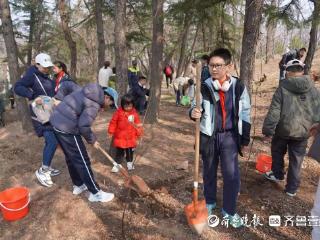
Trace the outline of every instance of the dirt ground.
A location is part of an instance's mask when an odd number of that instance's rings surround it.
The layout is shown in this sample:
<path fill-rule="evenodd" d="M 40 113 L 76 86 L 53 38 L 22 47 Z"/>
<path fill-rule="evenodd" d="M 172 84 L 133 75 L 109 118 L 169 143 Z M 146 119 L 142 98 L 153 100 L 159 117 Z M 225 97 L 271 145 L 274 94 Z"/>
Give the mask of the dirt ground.
<path fill-rule="evenodd" d="M 97 181 L 103 190 L 114 192 L 116 197 L 111 203 L 90 203 L 87 199 L 87 193 L 76 196 L 72 195 L 72 186 L 62 152 L 57 151 L 53 161 L 54 167 L 62 170 L 62 175 L 53 178 L 55 185 L 51 188 L 45 188 L 39 185 L 34 174 L 41 161 L 43 140 L 33 135 L 24 135 L 18 122 L 11 123 L 5 128 L 0 129 L 0 189 L 21 185 L 30 189 L 31 195 L 30 213 L 24 219 L 14 222 L 6 222 L 0 217 L 0 240 L 25 239 L 70 239 L 85 240 L 103 239 L 176 240 L 215 239 L 246 240 L 271 239 L 278 240 L 282 239 L 299 240 L 310 239 L 311 227 L 283 226 L 275 228 L 268 225 L 269 215 L 292 216 L 309 216 L 313 203 L 320 170 L 318 163 L 306 157 L 303 165 L 301 187 L 296 197 L 290 198 L 284 194 L 284 183 L 274 184 L 265 180 L 262 175 L 255 171 L 255 157 L 260 152 L 270 153 L 270 145 L 261 141 L 261 126 L 277 84 L 278 68 L 275 64 L 262 65 L 262 73 L 266 73 L 267 79 L 256 89 L 259 84 L 254 84 L 254 93 L 252 97 L 252 113 L 254 124 L 252 131 L 254 141 L 249 161 L 247 152 L 240 162 L 241 176 L 241 191 L 238 202 L 238 211 L 241 216 L 248 216 L 249 222 L 253 223 L 254 214 L 259 217 L 262 226 L 243 227 L 237 230 L 223 226 L 206 229 L 200 237 L 194 234 L 188 226 L 182 207 L 191 202 L 193 163 L 194 123 L 188 119 L 187 108 L 175 106 L 173 98 L 167 89 L 163 89 L 163 93 L 159 123 L 153 126 L 145 125 L 145 135 L 142 142 L 137 149 L 136 168 L 133 173 L 142 177 L 154 189 L 161 189 L 161 195 L 169 206 L 164 206 L 150 199 L 146 199 L 126 190 L 123 179 L 120 175 L 110 173 L 111 165 L 104 157 L 89 146 L 88 150 L 91 157 L 93 170 Z M 94 130 L 107 150 L 111 140 L 106 138 L 106 128 L 113 112 L 108 111 L 100 114 L 94 125 Z M 222 204 L 222 178 L 220 174 L 218 182 L 218 209 L 216 213 L 219 217 Z M 257 80 L 261 75 L 260 66 L 258 61 Z M 188 162 L 188 170 L 178 170 Z M 13 111 L 9 115 L 14 116 Z"/>

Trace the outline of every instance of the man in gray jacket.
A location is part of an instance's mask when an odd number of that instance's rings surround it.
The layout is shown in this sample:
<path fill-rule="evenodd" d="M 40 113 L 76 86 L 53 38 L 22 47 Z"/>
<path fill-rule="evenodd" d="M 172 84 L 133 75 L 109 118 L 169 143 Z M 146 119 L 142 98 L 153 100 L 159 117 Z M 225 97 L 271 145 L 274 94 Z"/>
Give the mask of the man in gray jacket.
<path fill-rule="evenodd" d="M 104 91 L 98 84 L 92 83 L 79 89 L 64 97 L 62 101 L 55 109 L 50 118 L 50 122 L 54 128 L 54 132 L 59 143 L 65 155 L 68 168 L 73 184 L 73 194 L 77 195 L 88 189 L 90 193 L 88 200 L 92 202 L 106 202 L 110 201 L 114 198 L 114 194 L 102 191 L 94 179 L 90 164 L 90 160 L 83 142 L 82 137 L 96 148 L 100 147 L 95 134 L 92 132 L 91 127 L 100 109 L 101 108 L 107 105 L 111 105 L 117 100 L 117 94 L 113 89 L 109 88 Z"/>
<path fill-rule="evenodd" d="M 272 171 L 266 173 L 265 177 L 272 181 L 279 181 L 284 180 L 284 157 L 288 148 L 289 156 L 289 166 L 287 178 L 287 183 L 285 189 L 286 194 L 290 196 L 295 196 L 300 183 L 300 172 L 302 163 L 306 152 L 307 142 L 309 136 L 309 132 L 311 128 L 315 123 L 320 122 L 320 95 L 318 91 L 315 87 L 309 76 L 303 75 L 304 69 L 304 64 L 300 61 L 295 59 L 288 62 L 286 66 L 286 78 L 281 82 L 274 95 L 267 115 L 264 121 L 262 132 L 267 137 L 272 137 L 271 149 L 272 155 Z"/>

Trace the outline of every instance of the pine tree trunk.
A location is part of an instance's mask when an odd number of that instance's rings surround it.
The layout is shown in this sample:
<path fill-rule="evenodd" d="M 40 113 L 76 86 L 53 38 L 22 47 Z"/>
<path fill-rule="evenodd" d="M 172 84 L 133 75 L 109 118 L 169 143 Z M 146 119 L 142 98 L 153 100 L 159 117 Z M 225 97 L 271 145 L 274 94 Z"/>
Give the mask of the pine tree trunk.
<path fill-rule="evenodd" d="M 305 61 L 305 74 L 309 74 L 311 69 L 312 63 L 316 49 L 318 41 L 318 33 L 320 18 L 320 4 L 317 0 L 313 1 L 314 5 L 314 9 L 312 19 L 312 24 L 310 33 L 310 37 L 308 50 L 307 55 Z"/>
<path fill-rule="evenodd" d="M 215 30 L 214 32 L 214 27 L 209 27 L 209 31 L 208 42 L 208 50 L 206 51 L 213 51 L 215 45 L 214 42 L 214 36 L 215 38 L 214 34 Z M 212 20 L 210 23 L 212 24 Z"/>
<path fill-rule="evenodd" d="M 266 45 L 266 55 L 265 62 L 266 64 L 270 61 L 269 60 L 273 58 L 274 52 L 274 40 L 277 24 L 277 22 L 273 19 L 274 20 L 267 21 L 267 28 Z M 277 5 L 277 1 L 276 0 L 272 0 L 271 3 L 271 5 L 275 7 Z"/>
<path fill-rule="evenodd" d="M 104 63 L 105 59 L 105 53 L 106 47 L 104 33 L 104 25 L 102 11 L 102 0 L 95 0 L 95 9 L 96 27 L 97 32 L 98 48 L 98 69 L 102 67 Z"/>
<path fill-rule="evenodd" d="M 250 94 L 251 90 L 251 84 L 253 80 L 254 76 L 255 57 L 258 37 L 259 37 L 260 27 L 262 16 L 263 0 L 246 0 L 246 6 L 244 26 L 244 32 L 242 42 L 242 50 L 240 64 L 240 78 L 246 85 Z"/>
<path fill-rule="evenodd" d="M 14 35 L 12 22 L 8 0 L 0 0 L 0 13 L 2 24 L 3 37 L 4 39 L 8 60 L 10 79 L 11 84 L 14 85 L 16 81 L 20 78 L 19 70 L 17 46 Z M 32 132 L 33 130 L 29 109 L 27 103 L 25 99 L 17 96 L 17 108 L 20 119 L 22 123 L 22 127 L 25 132 Z"/>
<path fill-rule="evenodd" d="M 65 39 L 67 41 L 70 51 L 70 57 L 71 61 L 70 72 L 71 76 L 75 79 L 76 78 L 77 68 L 77 51 L 76 42 L 73 40 L 69 26 L 70 18 L 68 10 L 66 7 L 65 0 L 58 0 L 58 8 L 61 20 L 61 26 L 64 33 Z"/>
<path fill-rule="evenodd" d="M 34 31 L 35 21 L 35 12 L 34 8 L 32 8 L 30 9 L 29 30 L 28 44 L 27 57 L 27 65 L 30 66 L 31 64 L 32 58 L 33 40 Z"/>
<path fill-rule="evenodd" d="M 187 65 L 186 63 L 185 65 L 184 72 L 184 77 L 186 73 L 189 65 L 188 63 L 190 63 L 193 55 L 194 53 L 195 46 L 197 39 L 200 27 L 200 24 L 198 24 L 196 28 L 196 30 L 192 44 L 190 53 L 186 60 Z"/>
<path fill-rule="evenodd" d="M 35 27 L 33 34 L 34 32 L 34 56 L 40 53 L 41 49 L 41 37 L 44 30 L 44 24 L 45 14 L 43 4 L 43 0 L 34 0 L 34 3 L 33 3 L 36 10 L 35 11 L 35 24 L 34 29 Z"/>
<path fill-rule="evenodd" d="M 208 45 L 206 37 L 206 27 L 205 23 L 203 23 L 201 24 L 202 32 L 203 48 L 203 52 L 209 51 L 208 50 Z"/>
<path fill-rule="evenodd" d="M 153 24 L 153 32 L 152 47 L 151 52 L 152 50 L 151 63 L 151 74 L 150 97 L 148 109 L 146 115 L 146 121 L 152 124 L 157 122 L 160 109 L 161 85 L 163 74 L 162 75 L 163 63 L 163 57 L 164 35 L 163 36 L 164 28 L 164 21 L 163 10 L 164 0 L 152 0 Z"/>
<path fill-rule="evenodd" d="M 176 76 L 178 77 L 182 75 L 182 70 L 183 72 L 185 62 L 187 45 L 188 38 L 190 26 L 191 24 L 191 16 L 187 14 L 185 14 L 184 25 L 182 39 L 181 44 L 180 53 Z"/>
<path fill-rule="evenodd" d="M 126 28 L 127 30 L 126 21 L 126 0 L 116 0 L 115 17 L 115 56 L 117 77 L 116 86 L 118 92 L 120 96 L 124 95 L 127 91 L 128 79 L 128 53 L 126 41 Z"/>

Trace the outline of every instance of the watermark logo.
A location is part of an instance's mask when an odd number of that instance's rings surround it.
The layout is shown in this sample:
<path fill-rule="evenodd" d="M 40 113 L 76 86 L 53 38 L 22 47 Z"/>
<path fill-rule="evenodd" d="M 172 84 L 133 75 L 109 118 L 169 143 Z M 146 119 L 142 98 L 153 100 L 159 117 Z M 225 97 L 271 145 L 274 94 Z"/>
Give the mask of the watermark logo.
<path fill-rule="evenodd" d="M 269 218 L 269 226 L 274 227 L 280 227 L 281 225 L 281 216 L 277 215 L 270 215 Z"/>
<path fill-rule="evenodd" d="M 218 226 L 220 222 L 220 220 L 218 216 L 214 215 L 210 215 L 208 218 L 208 226 L 213 228 Z"/>

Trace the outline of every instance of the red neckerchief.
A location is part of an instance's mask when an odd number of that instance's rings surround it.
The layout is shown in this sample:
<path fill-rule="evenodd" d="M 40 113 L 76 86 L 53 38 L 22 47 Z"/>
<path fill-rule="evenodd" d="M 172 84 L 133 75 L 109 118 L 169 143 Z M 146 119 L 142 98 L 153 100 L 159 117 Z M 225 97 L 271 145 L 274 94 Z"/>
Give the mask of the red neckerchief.
<path fill-rule="evenodd" d="M 65 74 L 64 71 L 61 71 L 61 72 L 57 74 L 56 82 L 55 91 L 56 93 L 58 90 L 60 82 L 64 75 Z"/>
<path fill-rule="evenodd" d="M 225 107 L 225 92 L 221 90 L 220 91 L 219 89 L 218 94 L 219 92 L 220 102 L 222 113 L 222 126 L 224 130 L 225 128 L 226 123 L 226 119 L 227 113 Z M 220 84 L 222 85 L 221 81 Z"/>

